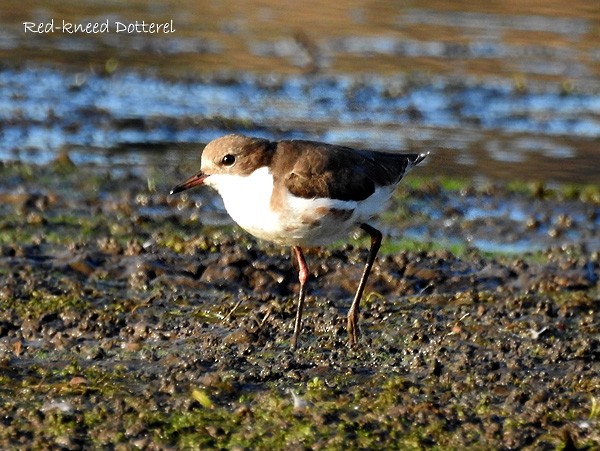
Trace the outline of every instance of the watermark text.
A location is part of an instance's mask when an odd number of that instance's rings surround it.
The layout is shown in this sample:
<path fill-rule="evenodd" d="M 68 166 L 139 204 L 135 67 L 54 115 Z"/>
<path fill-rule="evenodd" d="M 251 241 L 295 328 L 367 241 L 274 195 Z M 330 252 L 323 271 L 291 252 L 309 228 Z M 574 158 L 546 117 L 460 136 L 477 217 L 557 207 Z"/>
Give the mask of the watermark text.
<path fill-rule="evenodd" d="M 23 22 L 24 30 L 25 33 L 45 34 L 52 33 L 77 34 L 90 34 L 111 33 L 134 34 L 167 34 L 176 32 L 172 19 L 165 22 L 147 22 L 143 20 L 137 20 L 133 22 L 125 22 L 115 21 L 111 22 L 107 19 L 106 21 L 81 23 L 74 23 L 64 20 L 52 20 L 45 22 Z"/>

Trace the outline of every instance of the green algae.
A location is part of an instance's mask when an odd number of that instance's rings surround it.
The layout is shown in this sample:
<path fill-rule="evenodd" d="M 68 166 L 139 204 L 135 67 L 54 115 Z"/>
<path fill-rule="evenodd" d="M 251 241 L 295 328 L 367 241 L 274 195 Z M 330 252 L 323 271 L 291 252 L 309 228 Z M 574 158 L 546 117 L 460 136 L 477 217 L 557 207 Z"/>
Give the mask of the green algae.
<path fill-rule="evenodd" d="M 37 291 L 33 291 L 27 299 L 9 299 L 2 302 L 2 308 L 14 310 L 18 314 L 24 316 L 36 317 L 53 314 L 69 310 L 76 311 L 86 310 L 90 305 L 89 301 L 81 297 L 70 293 L 66 295 L 56 295 Z"/>

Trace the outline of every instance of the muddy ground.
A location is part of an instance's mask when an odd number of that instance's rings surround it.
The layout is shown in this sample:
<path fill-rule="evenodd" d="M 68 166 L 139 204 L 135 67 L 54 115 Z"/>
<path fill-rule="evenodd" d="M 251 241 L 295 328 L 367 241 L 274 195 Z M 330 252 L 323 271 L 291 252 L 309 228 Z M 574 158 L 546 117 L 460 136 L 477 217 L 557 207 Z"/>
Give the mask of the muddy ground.
<path fill-rule="evenodd" d="M 73 165 L 65 154 L 47 167 L 5 162 L 0 169 L 0 448 L 69 449 L 179 449 L 186 448 L 261 449 L 315 449 L 356 448 L 595 449 L 600 447 L 600 255 L 597 247 L 600 200 L 598 186 L 547 187 L 527 184 L 478 185 L 454 180 L 411 178 L 399 190 L 389 212 L 382 219 L 385 243 L 367 288 L 362 310 L 360 346 L 346 347 L 345 316 L 366 256 L 366 240 L 358 235 L 336 246 L 307 253 L 313 274 L 299 350 L 289 351 L 298 283 L 288 250 L 258 242 L 226 221 L 213 198 L 201 191 L 177 198 L 165 195 L 182 175 L 163 168 L 145 172 Z M 543 235 L 544 250 L 498 254 L 474 245 L 487 236 L 502 240 L 509 230 Z M 471 217 L 472 206 L 492 200 L 531 206 L 530 215 Z M 402 236 L 417 220 L 428 221 L 428 227 L 480 238 L 451 245 L 433 234 L 411 240 Z M 426 204 L 438 217 L 419 217 Z M 563 211 L 543 216 L 550 204 Z"/>

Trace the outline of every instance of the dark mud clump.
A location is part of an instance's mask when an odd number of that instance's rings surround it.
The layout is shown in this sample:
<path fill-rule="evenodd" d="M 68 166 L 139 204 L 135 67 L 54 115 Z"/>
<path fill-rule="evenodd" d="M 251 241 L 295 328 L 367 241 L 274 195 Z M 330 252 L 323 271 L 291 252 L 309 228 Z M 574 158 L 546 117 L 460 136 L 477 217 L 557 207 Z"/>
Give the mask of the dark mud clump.
<path fill-rule="evenodd" d="M 230 225 L 203 224 L 203 217 L 219 213 L 208 197 L 171 198 L 163 194 L 177 177 L 148 167 L 145 173 L 119 172 L 58 164 L 44 168 L 22 165 L 4 165 L 1 169 L 0 198 L 0 448 L 78 448 L 88 447 L 193 448 L 336 448 L 350 445 L 357 448 L 475 447 L 495 449 L 600 447 L 600 324 L 598 320 L 600 259 L 598 251 L 580 243 L 550 245 L 543 251 L 516 254 L 500 254 L 438 242 L 412 242 L 394 237 L 413 226 L 407 195 L 420 205 L 448 200 L 456 207 L 441 213 L 440 224 L 466 212 L 463 200 L 517 197 L 524 205 L 545 199 L 568 200 L 571 218 L 583 218 L 555 226 L 592 241 L 597 227 L 598 196 L 588 189 L 547 192 L 499 187 L 493 189 L 464 186 L 455 189 L 441 182 L 399 191 L 392 223 L 385 217 L 386 246 L 374 269 L 362 308 L 360 347 L 346 348 L 345 315 L 366 255 L 364 240 L 352 238 L 347 244 L 306 254 L 313 274 L 299 351 L 289 351 L 298 280 L 288 250 L 260 243 Z M 502 233 L 505 219 L 485 219 L 486 233 Z M 464 215 L 464 228 L 482 226 Z"/>

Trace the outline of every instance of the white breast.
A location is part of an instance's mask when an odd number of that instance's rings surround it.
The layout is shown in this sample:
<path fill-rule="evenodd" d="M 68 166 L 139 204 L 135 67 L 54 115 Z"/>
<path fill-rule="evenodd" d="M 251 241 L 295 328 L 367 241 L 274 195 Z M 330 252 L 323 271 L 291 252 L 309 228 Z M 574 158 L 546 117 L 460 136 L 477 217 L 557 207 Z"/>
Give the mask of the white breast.
<path fill-rule="evenodd" d="M 222 198 L 227 211 L 234 221 L 250 233 L 260 238 L 270 239 L 266 236 L 279 228 L 279 215 L 270 208 L 270 201 L 273 190 L 273 178 L 267 167 L 262 167 L 247 176 L 243 176 L 227 174 L 215 174 L 208 177 L 205 183 L 218 191 Z"/>

